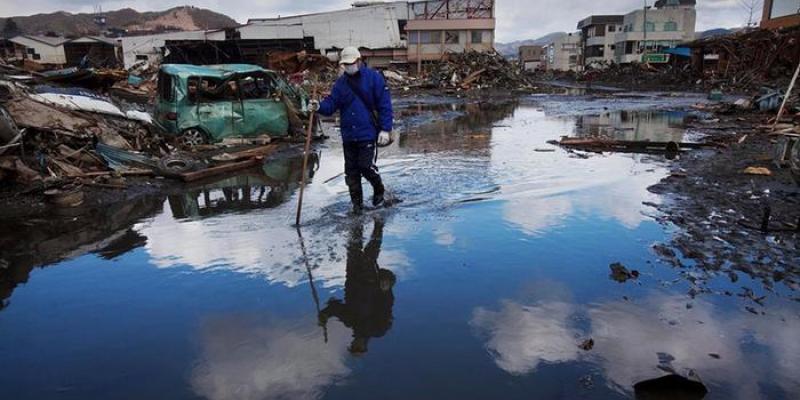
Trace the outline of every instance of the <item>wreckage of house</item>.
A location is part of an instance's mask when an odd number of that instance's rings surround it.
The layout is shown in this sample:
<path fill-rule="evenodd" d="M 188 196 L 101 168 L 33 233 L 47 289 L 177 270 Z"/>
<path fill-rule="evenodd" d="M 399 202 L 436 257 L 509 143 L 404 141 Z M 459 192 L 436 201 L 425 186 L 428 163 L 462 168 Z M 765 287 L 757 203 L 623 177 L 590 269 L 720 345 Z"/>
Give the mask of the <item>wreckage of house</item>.
<path fill-rule="evenodd" d="M 62 37 L 52 36 L 20 35 L 3 41 L 0 52 L 0 56 L 7 61 L 24 61 L 34 69 L 36 65 L 45 69 L 50 66 L 77 66 L 86 60 L 93 66 L 114 67 L 120 64 L 121 48 L 119 43 L 116 39 L 99 36 L 84 36 L 70 39 Z"/>
<path fill-rule="evenodd" d="M 166 57 L 172 62 L 203 64 L 245 62 L 264 65 L 264 56 L 274 50 L 304 51 L 328 56 L 334 60 L 342 48 L 349 46 L 359 47 L 366 61 L 374 67 L 387 67 L 392 64 L 408 64 L 413 67 L 440 61 L 448 52 L 462 52 L 467 50 L 494 51 L 495 13 L 493 0 L 431 0 L 408 2 L 368 2 L 356 3 L 349 9 L 301 15 L 251 19 L 244 25 L 226 30 L 181 32 L 121 38 L 125 67 L 130 67 L 138 61 L 161 61 Z"/>

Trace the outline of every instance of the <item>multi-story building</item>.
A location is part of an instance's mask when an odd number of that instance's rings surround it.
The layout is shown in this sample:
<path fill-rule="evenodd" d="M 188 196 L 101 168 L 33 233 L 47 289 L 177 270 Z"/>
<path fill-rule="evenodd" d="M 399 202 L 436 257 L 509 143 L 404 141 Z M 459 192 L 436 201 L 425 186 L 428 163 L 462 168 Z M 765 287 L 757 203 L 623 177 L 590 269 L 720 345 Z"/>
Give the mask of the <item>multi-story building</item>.
<path fill-rule="evenodd" d="M 410 63 L 416 63 L 419 68 L 423 62 L 438 62 L 447 52 L 462 52 L 466 50 L 485 51 L 494 50 L 495 17 L 494 10 L 494 0 L 431 0 L 429 1 L 417 1 L 408 3 L 408 18 L 405 28 L 408 40 L 406 60 Z"/>
<path fill-rule="evenodd" d="M 559 71 L 578 71 L 582 70 L 579 60 L 581 35 L 580 32 L 561 35 L 548 44 L 544 46 L 545 56 L 545 69 Z"/>
<path fill-rule="evenodd" d="M 427 0 L 423 1 L 371 2 L 357 2 L 349 9 L 311 14 L 250 19 L 247 24 L 228 31 L 205 31 L 172 33 L 122 39 L 125 66 L 129 66 L 137 60 L 156 59 L 163 55 L 165 45 L 174 40 L 202 42 L 217 41 L 232 41 L 253 43 L 259 41 L 301 41 L 311 44 L 305 49 L 336 57 L 342 48 L 349 46 L 359 47 L 364 57 L 371 65 L 380 67 L 395 63 L 408 63 L 416 66 L 441 60 L 446 53 L 469 50 L 486 51 L 493 50 L 495 26 L 494 0 Z"/>
<path fill-rule="evenodd" d="M 544 68 L 545 50 L 543 46 L 529 45 L 519 46 L 518 53 L 518 59 L 520 64 L 524 70 L 531 71 Z"/>
<path fill-rule="evenodd" d="M 762 18 L 760 26 L 766 29 L 773 29 L 800 25 L 800 3 L 796 0 L 764 0 Z"/>
<path fill-rule="evenodd" d="M 582 39 L 580 44 L 581 52 L 580 62 L 584 67 L 592 65 L 605 64 L 614 62 L 615 47 L 616 41 L 616 33 L 622 30 L 624 19 L 624 15 L 592 15 L 580 21 L 577 27 L 581 32 Z"/>
<path fill-rule="evenodd" d="M 619 63 L 642 62 L 645 55 L 650 62 L 667 60 L 662 50 L 675 47 L 681 43 L 695 40 L 696 12 L 695 8 L 696 0 L 657 0 L 652 8 L 645 8 L 628 13 L 624 16 L 622 32 L 618 32 L 615 36 L 614 62 Z"/>

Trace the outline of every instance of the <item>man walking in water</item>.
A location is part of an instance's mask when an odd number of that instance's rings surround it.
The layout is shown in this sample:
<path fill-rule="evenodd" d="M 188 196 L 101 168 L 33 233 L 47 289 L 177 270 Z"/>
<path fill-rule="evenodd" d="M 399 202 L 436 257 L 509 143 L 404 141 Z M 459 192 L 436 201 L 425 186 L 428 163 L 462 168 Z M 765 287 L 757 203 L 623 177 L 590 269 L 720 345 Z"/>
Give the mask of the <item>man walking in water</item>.
<path fill-rule="evenodd" d="M 375 163 L 377 146 L 384 146 L 390 144 L 393 116 L 390 93 L 383 77 L 380 73 L 366 66 L 361 60 L 361 54 L 356 47 L 347 47 L 342 50 L 339 63 L 343 66 L 345 73 L 337 79 L 330 94 L 322 102 L 310 101 L 311 109 L 329 117 L 339 110 L 345 163 L 345 174 L 354 213 L 360 213 L 363 209 L 363 194 L 361 178 L 365 178 L 373 188 L 372 205 L 378 207 L 384 202 L 384 187 Z"/>

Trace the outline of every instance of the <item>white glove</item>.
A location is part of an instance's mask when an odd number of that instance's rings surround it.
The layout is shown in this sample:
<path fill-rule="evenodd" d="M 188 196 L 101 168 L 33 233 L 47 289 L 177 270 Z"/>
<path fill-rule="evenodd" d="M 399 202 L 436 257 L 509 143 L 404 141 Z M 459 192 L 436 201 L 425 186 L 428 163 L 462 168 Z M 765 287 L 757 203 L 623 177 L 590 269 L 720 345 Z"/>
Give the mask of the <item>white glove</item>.
<path fill-rule="evenodd" d="M 308 104 L 309 111 L 314 112 L 315 112 L 319 111 L 320 107 L 320 104 L 318 100 L 310 100 Z"/>
<path fill-rule="evenodd" d="M 390 144 L 391 144 L 391 136 L 389 132 L 385 131 L 380 131 L 379 135 L 377 140 L 378 146 L 386 146 Z"/>

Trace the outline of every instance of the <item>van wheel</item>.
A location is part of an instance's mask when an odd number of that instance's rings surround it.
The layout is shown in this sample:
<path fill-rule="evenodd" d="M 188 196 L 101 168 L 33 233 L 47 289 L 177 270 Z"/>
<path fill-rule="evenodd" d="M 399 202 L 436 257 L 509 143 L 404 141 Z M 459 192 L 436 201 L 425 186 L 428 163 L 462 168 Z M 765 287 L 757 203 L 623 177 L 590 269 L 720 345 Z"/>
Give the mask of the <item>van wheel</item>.
<path fill-rule="evenodd" d="M 182 148 L 190 149 L 207 143 L 207 139 L 205 133 L 201 130 L 197 128 L 190 128 L 183 131 L 178 137 L 178 143 Z"/>

